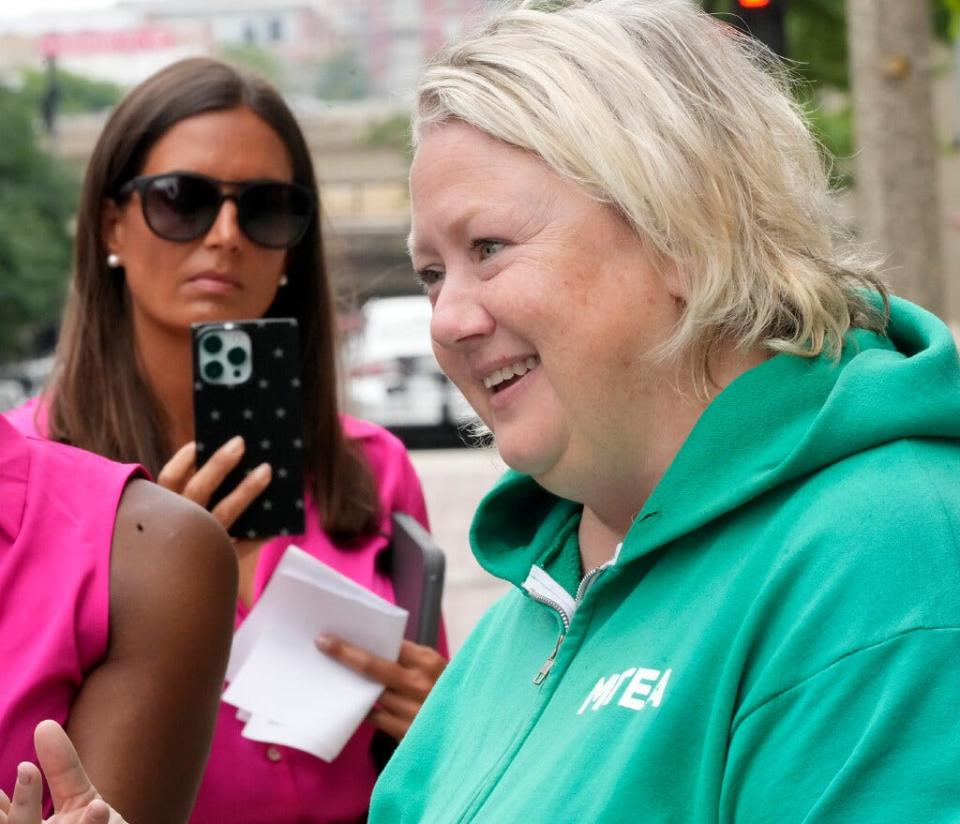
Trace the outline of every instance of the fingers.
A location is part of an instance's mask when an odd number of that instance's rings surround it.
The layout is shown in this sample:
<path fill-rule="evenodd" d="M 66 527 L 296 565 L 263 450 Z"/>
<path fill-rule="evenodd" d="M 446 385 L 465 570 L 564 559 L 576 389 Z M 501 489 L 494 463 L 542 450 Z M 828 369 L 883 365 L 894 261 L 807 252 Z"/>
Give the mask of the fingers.
<path fill-rule="evenodd" d="M 336 636 L 320 635 L 315 640 L 316 646 L 327 655 L 370 679 L 386 686 L 395 688 L 403 684 L 405 675 L 402 667 L 398 664 L 379 657 Z"/>
<path fill-rule="evenodd" d="M 446 664 L 446 659 L 431 648 L 405 642 L 401 649 L 400 662 L 405 672 L 404 683 L 397 689 L 387 688 L 380 697 L 375 708 L 368 716 L 368 721 L 398 741 L 402 740 L 421 708 L 429 693 Z"/>
<path fill-rule="evenodd" d="M 367 719 L 370 724 L 376 728 L 381 730 L 395 740 L 399 742 L 404 737 L 410 726 L 412 719 L 408 719 L 394 715 L 378 707 L 373 710 L 368 714 Z"/>
<path fill-rule="evenodd" d="M 246 476 L 231 493 L 225 497 L 210 511 L 227 530 L 249 506 L 270 484 L 272 477 L 272 470 L 269 464 L 263 463 Z"/>
<path fill-rule="evenodd" d="M 404 671 L 405 677 L 399 691 L 405 695 L 412 697 L 422 704 L 447 665 L 446 659 L 431 647 L 419 645 L 409 641 L 402 641 L 398 662 Z"/>
<path fill-rule="evenodd" d="M 124 819 L 102 800 L 95 800 L 88 805 L 79 823 L 80 824 L 125 824 Z"/>
<path fill-rule="evenodd" d="M 28 761 L 17 765 L 17 779 L 12 798 L 6 816 L 6 824 L 40 824 L 41 817 L 42 784 L 39 769 Z"/>
<path fill-rule="evenodd" d="M 317 647 L 327 655 L 363 675 L 388 687 L 380 697 L 379 705 L 368 714 L 367 719 L 374 727 L 382 730 L 396 740 L 402 740 L 422 702 L 403 697 L 396 690 L 406 688 L 407 673 L 402 666 L 372 654 L 335 636 L 320 635 L 315 640 Z"/>
<path fill-rule="evenodd" d="M 410 723 L 419 711 L 423 702 L 417 698 L 409 695 L 405 695 L 395 690 L 386 689 L 377 701 L 377 707 L 395 716 L 406 718 Z"/>
<path fill-rule="evenodd" d="M 121 816 L 100 799 L 89 780 L 67 735 L 55 721 L 43 721 L 36 727 L 35 742 L 38 759 L 47 777 L 56 813 L 52 821 L 61 821 L 60 813 L 73 812 L 69 819 L 80 824 L 126 824 Z M 17 767 L 17 780 L 12 800 L 0 790 L 0 824 L 41 824 L 42 782 L 39 768 L 25 761 Z M 78 821 L 75 816 L 81 808 L 83 812 Z"/>
<path fill-rule="evenodd" d="M 336 636 L 319 635 L 315 640 L 316 647 L 332 658 L 386 687 L 376 706 L 368 715 L 368 721 L 398 741 L 403 738 L 433 686 L 447 664 L 446 659 L 433 648 L 402 641 L 397 664 L 379 657 Z"/>
<path fill-rule="evenodd" d="M 228 474 L 239 464 L 245 449 L 243 438 L 237 435 L 219 448 L 200 469 L 196 469 L 196 445 L 191 441 L 174 454 L 157 476 L 157 483 L 186 497 L 199 505 L 207 507 L 213 494 L 220 486 Z M 210 511 L 227 530 L 271 482 L 272 474 L 269 464 L 263 463 L 251 472 Z"/>
<path fill-rule="evenodd" d="M 397 661 L 402 666 L 419 670 L 431 679 L 431 687 L 443 672 L 448 662 L 446 658 L 433 647 L 417 644 L 411 641 L 403 640 Z"/>
<path fill-rule="evenodd" d="M 446 659 L 432 648 L 404 641 L 401 647 L 398 663 L 403 667 L 406 677 L 399 689 L 386 688 L 378 700 L 377 705 L 368 716 L 369 722 L 398 741 L 402 740 L 447 663 Z"/>
<path fill-rule="evenodd" d="M 196 450 L 196 443 L 192 441 L 180 448 L 160 471 L 155 480 L 158 484 L 174 492 L 181 493 L 195 472 Z"/>
<path fill-rule="evenodd" d="M 446 665 L 447 660 L 434 649 L 407 641 L 402 642 L 397 663 L 391 662 L 334 636 L 320 635 L 315 642 L 317 647 L 331 657 L 372 680 L 377 681 L 400 696 L 412 698 L 419 705 L 424 701 Z"/>
<path fill-rule="evenodd" d="M 225 478 L 239 463 L 243 455 L 245 447 L 242 437 L 236 435 L 213 453 L 202 468 L 198 469 L 180 490 L 184 496 L 203 506 L 207 505 L 214 491 L 218 488 Z"/>
<path fill-rule="evenodd" d="M 99 796 L 88 778 L 77 754 L 65 731 L 55 721 L 46 720 L 37 725 L 34 738 L 38 760 L 47 780 L 55 810 L 59 812 L 79 809 Z"/>

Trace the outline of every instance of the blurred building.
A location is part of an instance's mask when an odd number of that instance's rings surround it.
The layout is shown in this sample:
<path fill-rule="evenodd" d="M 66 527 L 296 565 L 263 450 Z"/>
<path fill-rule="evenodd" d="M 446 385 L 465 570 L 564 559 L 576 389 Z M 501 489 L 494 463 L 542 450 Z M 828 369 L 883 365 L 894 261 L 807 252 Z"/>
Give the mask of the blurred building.
<path fill-rule="evenodd" d="M 415 85 L 418 74 L 427 59 L 465 26 L 481 14 L 487 4 L 484 0 L 344 0 L 341 7 L 369 74 L 371 93 L 383 97 L 408 97 Z"/>
<path fill-rule="evenodd" d="M 342 48 L 345 32 L 338 24 L 336 3 L 311 0 L 177 0 L 138 2 L 127 0 L 112 7 L 75 14 L 35 14 L 0 22 L 0 69 L 7 73 L 26 62 L 35 65 L 48 56 L 55 56 L 60 66 L 72 72 L 129 86 L 136 83 L 173 61 L 189 55 L 241 54 L 249 61 L 274 69 L 280 84 L 299 91 L 298 81 Z"/>
<path fill-rule="evenodd" d="M 427 58 L 485 9 L 486 0 L 203 0 L 120 0 L 115 6 L 72 14 L 34 14 L 0 22 L 0 72 L 8 73 L 27 64 L 36 67 L 48 56 L 56 56 L 59 66 L 72 72 L 125 85 L 133 85 L 165 65 L 187 55 L 232 55 L 262 69 L 288 92 L 331 99 L 384 98 L 409 99 L 418 74 Z"/>

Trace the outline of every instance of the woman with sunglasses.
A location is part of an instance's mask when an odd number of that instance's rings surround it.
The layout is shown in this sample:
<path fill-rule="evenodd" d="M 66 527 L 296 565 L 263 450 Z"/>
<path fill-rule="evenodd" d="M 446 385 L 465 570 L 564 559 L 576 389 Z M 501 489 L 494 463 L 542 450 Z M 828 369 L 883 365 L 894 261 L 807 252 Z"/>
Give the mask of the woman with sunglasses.
<path fill-rule="evenodd" d="M 333 303 L 323 258 L 314 172 L 305 140 L 290 110 L 271 86 L 219 62 L 197 58 L 171 65 L 132 90 L 109 119 L 90 159 L 78 215 L 76 268 L 51 384 L 41 401 L 12 415 L 15 424 L 114 458 L 143 463 L 162 485 L 204 505 L 242 455 L 243 442 L 229 442 L 196 470 L 193 434 L 190 324 L 197 322 L 272 317 L 295 317 L 301 331 L 306 476 L 306 534 L 267 541 L 236 541 L 240 569 L 239 624 L 263 590 L 288 544 L 294 543 L 388 600 L 394 596 L 381 556 L 388 547 L 392 512 L 405 511 L 427 525 L 421 488 L 402 445 L 384 430 L 338 413 Z M 438 651 L 404 642 L 398 663 L 384 661 L 334 638 L 317 641 L 327 653 L 384 683 L 386 689 L 376 708 L 333 763 L 326 763 L 300 751 L 243 739 L 235 709 L 222 704 L 210 760 L 192 822 L 316 822 L 361 820 L 378 770 L 371 746 L 376 728 L 399 740 L 446 663 Z M 263 463 L 211 510 L 227 529 L 271 481 L 271 468 Z"/>

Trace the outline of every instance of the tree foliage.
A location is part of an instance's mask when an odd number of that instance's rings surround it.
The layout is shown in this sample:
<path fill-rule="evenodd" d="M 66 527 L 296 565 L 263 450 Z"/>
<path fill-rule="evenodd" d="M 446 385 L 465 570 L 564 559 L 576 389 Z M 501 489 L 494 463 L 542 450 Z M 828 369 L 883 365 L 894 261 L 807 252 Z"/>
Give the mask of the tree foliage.
<path fill-rule="evenodd" d="M 787 60 L 793 75 L 800 81 L 794 90 L 807 111 L 812 128 L 833 162 L 834 183 L 841 184 L 850 183 L 849 171 L 843 162 L 854 153 L 852 129 L 852 110 L 847 93 L 849 89 L 846 14 L 845 0 L 778 0 L 784 4 Z M 930 6 L 935 32 L 941 40 L 951 39 L 960 30 L 960 0 L 925 0 Z M 705 10 L 723 19 L 730 19 L 736 12 L 737 0 L 700 0 Z"/>
<path fill-rule="evenodd" d="M 361 99 L 367 95 L 369 90 L 369 76 L 355 49 L 347 48 L 337 53 L 318 66 L 317 79 L 314 91 L 317 96 L 323 99 L 332 101 Z"/>
<path fill-rule="evenodd" d="M 366 145 L 372 147 L 397 149 L 412 156 L 411 135 L 411 119 L 409 114 L 396 114 L 375 122 L 368 129 L 364 139 Z"/>
<path fill-rule="evenodd" d="M 824 85 L 845 89 L 849 87 L 845 0 L 780 0 L 784 5 L 788 57 L 797 75 L 816 85 Z M 929 3 L 935 31 L 940 40 L 950 39 L 960 24 L 960 0 L 924 0 Z M 737 0 L 702 0 L 703 9 L 722 18 L 736 14 Z"/>
<path fill-rule="evenodd" d="M 220 49 L 217 56 L 223 60 L 240 68 L 251 70 L 275 85 L 279 86 L 283 85 L 283 71 L 279 61 L 270 51 L 255 44 L 228 45 Z"/>
<path fill-rule="evenodd" d="M 111 82 L 95 80 L 58 68 L 56 72 L 56 82 L 59 90 L 58 101 L 59 113 L 67 115 L 101 111 L 113 107 L 121 99 L 123 92 L 121 87 Z M 21 97 L 36 111 L 40 111 L 41 103 L 48 87 L 49 77 L 48 73 L 29 68 L 22 76 Z"/>
<path fill-rule="evenodd" d="M 77 183 L 57 161 L 39 147 L 36 137 L 36 105 L 28 95 L 0 87 L 0 121 L 3 125 L 3 138 L 0 142 L 0 360 L 31 351 L 33 334 L 56 322 L 70 265 L 71 247 L 69 224 L 77 199 Z"/>

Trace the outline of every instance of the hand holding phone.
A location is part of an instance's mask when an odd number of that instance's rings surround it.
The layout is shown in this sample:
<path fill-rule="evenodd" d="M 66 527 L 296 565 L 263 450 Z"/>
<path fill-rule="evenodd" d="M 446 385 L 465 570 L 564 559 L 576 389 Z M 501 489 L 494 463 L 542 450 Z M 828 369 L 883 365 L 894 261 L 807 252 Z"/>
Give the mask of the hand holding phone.
<path fill-rule="evenodd" d="M 210 507 L 210 499 L 231 471 L 237 466 L 244 454 L 245 445 L 241 436 L 237 436 L 214 453 L 201 469 L 196 468 L 196 442 L 190 442 L 179 449 L 161 470 L 156 480 L 159 485 L 185 497 L 210 511 L 225 529 L 230 532 L 236 520 L 267 487 L 272 479 L 272 469 L 269 464 L 262 464 L 244 478 L 239 485 L 225 496 L 214 506 Z"/>
<path fill-rule="evenodd" d="M 218 487 L 209 494 L 209 506 L 214 511 L 225 505 L 230 508 L 241 502 L 249 503 L 228 531 L 237 538 L 255 538 L 304 532 L 304 464 L 298 328 L 294 319 L 264 319 L 193 325 L 194 409 L 197 478 L 208 463 L 221 460 L 221 472 L 207 474 L 205 478 L 223 477 Z M 238 435 L 243 438 L 242 453 L 233 468 L 223 478 L 224 448 Z M 272 468 L 265 488 L 250 502 L 246 493 L 265 477 L 264 463 Z"/>

